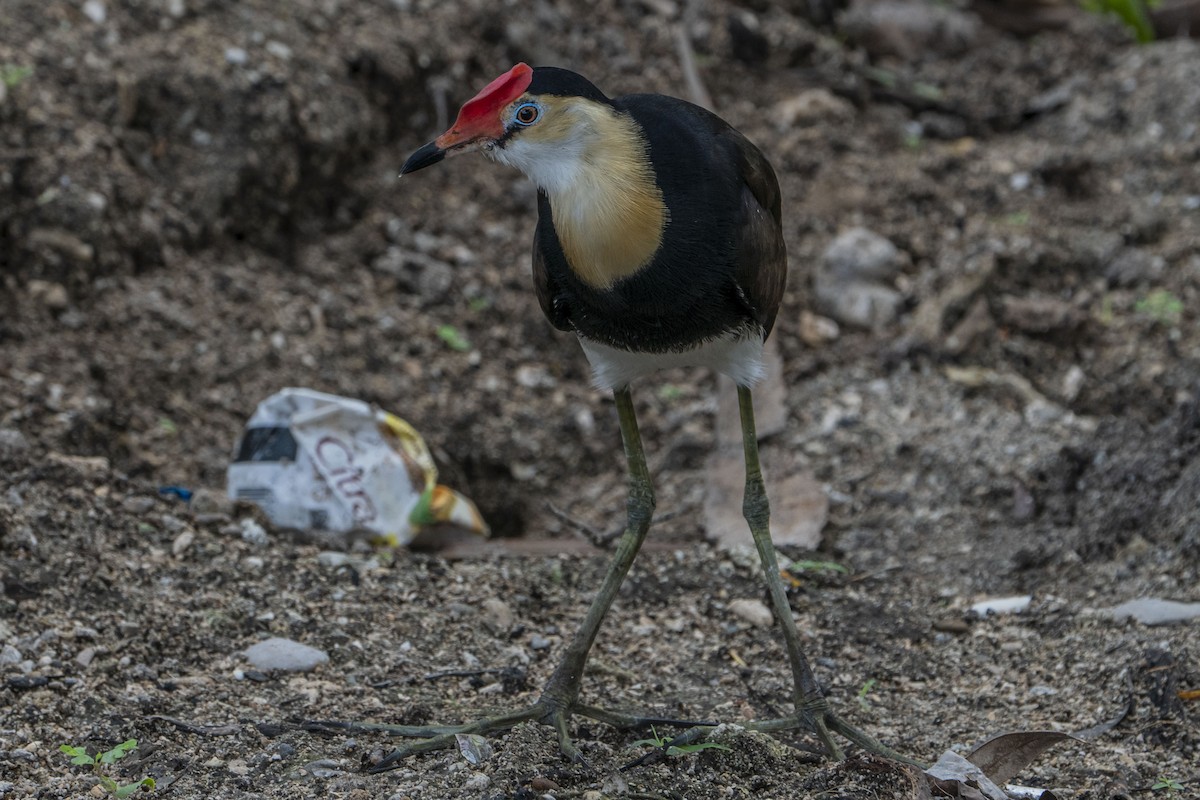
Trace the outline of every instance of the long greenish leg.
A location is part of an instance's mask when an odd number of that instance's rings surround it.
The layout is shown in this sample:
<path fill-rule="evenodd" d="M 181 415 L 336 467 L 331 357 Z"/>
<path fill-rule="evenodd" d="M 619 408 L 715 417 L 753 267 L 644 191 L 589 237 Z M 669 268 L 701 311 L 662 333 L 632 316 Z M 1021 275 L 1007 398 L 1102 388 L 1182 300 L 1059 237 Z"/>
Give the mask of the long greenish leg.
<path fill-rule="evenodd" d="M 920 764 L 900 754 L 846 722 L 832 711 L 823 695 L 799 643 L 799 637 L 786 595 L 769 529 L 769 506 L 760 465 L 751 389 L 739 386 L 738 393 L 746 468 L 746 480 L 743 510 L 757 548 L 774 610 L 782 630 L 793 675 L 793 691 L 796 715 L 789 717 L 749 724 L 748 728 L 764 732 L 788 730 L 804 725 L 816 733 L 834 759 L 843 758 L 842 749 L 833 738 L 831 730 L 868 751 L 916 766 Z M 690 735 L 693 731 L 688 731 L 680 736 Z"/>
<path fill-rule="evenodd" d="M 563 658 L 548 682 L 540 701 L 549 711 L 568 712 L 577 700 L 587 657 L 603 621 L 648 532 L 656 502 L 643 449 L 629 387 L 621 387 L 614 392 L 627 463 L 629 487 L 627 502 L 627 524 L 609 568 L 580 628 L 570 642 Z"/>
<path fill-rule="evenodd" d="M 584 619 L 538 700 L 528 708 L 456 726 L 409 726 L 366 723 L 313 722 L 314 730 L 340 729 L 384 732 L 402 736 L 423 737 L 393 751 L 370 771 L 377 772 L 395 768 L 402 759 L 412 754 L 453 747 L 459 734 L 487 734 L 509 729 L 522 722 L 534 720 L 554 728 L 562 753 L 573 761 L 582 762 L 582 755 L 569 736 L 568 720 L 577 713 L 619 726 L 638 726 L 651 724 L 694 725 L 695 721 L 623 714 L 578 704 L 581 682 L 588 655 L 604 619 L 648 532 L 656 502 L 637 424 L 630 389 L 623 387 L 614 392 L 627 462 L 629 486 L 626 529 L 618 543 L 616 553 Z"/>
<path fill-rule="evenodd" d="M 782 631 L 793 675 L 793 695 L 796 709 L 806 720 L 835 760 L 843 757 L 841 749 L 829 732 L 825 722 L 829 709 L 809 664 L 801 649 L 798 634 L 781 577 L 769 528 L 770 511 L 760 464 L 751 390 L 739 385 L 738 394 L 746 469 L 746 478 L 743 510 L 759 555 L 772 604 Z"/>

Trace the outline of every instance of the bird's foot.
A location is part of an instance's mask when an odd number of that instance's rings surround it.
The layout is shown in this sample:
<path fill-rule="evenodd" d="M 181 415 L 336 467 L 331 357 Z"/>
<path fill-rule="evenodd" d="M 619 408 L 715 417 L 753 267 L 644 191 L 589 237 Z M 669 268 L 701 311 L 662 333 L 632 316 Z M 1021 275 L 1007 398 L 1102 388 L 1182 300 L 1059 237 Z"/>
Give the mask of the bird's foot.
<path fill-rule="evenodd" d="M 448 726 L 417 726 L 351 722 L 313 722 L 306 725 L 309 730 L 320 731 L 380 732 L 396 736 L 411 737 L 414 741 L 395 749 L 379 762 L 368 769 L 372 774 L 397 768 L 402 760 L 410 755 L 451 748 L 457 745 L 459 735 L 489 735 L 504 732 L 524 722 L 535 721 L 553 728 L 556 733 L 560 751 L 572 763 L 587 764 L 569 734 L 568 723 L 572 716 L 579 715 L 619 728 L 634 729 L 653 726 L 696 727 L 713 727 L 713 722 L 627 714 L 578 703 L 565 703 L 544 696 L 529 707 L 517 711 L 483 718 L 467 724 Z"/>
<path fill-rule="evenodd" d="M 753 722 L 746 725 L 747 729 L 765 733 L 772 733 L 802 729 L 815 733 L 833 759 L 840 760 L 844 757 L 843 751 L 836 737 L 840 737 L 867 751 L 886 758 L 923 768 L 921 764 L 901 754 L 849 723 L 831 709 L 823 698 L 816 701 L 800 704 L 795 714 L 784 717 Z"/>

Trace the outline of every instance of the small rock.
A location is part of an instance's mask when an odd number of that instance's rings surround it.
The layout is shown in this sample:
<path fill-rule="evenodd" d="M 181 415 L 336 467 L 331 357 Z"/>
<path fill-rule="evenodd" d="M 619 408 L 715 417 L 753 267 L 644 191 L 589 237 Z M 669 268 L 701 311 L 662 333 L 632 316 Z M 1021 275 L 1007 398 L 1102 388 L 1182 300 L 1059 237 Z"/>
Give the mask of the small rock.
<path fill-rule="evenodd" d="M 1121 288 L 1129 287 L 1145 281 L 1152 280 L 1162 275 L 1167 263 L 1163 258 L 1140 248 L 1126 248 L 1115 256 L 1105 269 L 1105 277 L 1110 286 Z"/>
<path fill-rule="evenodd" d="M 336 551 L 323 551 L 317 554 L 317 561 L 319 565 L 328 569 L 337 569 L 351 564 L 352 560 L 351 556 L 345 553 Z"/>
<path fill-rule="evenodd" d="M 172 554 L 177 558 L 183 555 L 191 546 L 195 539 L 195 533 L 190 530 L 185 530 L 172 541 Z"/>
<path fill-rule="evenodd" d="M 990 614 L 996 614 L 1019 613 L 1029 608 L 1033 596 L 1025 595 L 990 599 L 978 602 L 972 605 L 970 610 L 979 616 L 984 617 Z"/>
<path fill-rule="evenodd" d="M 536 364 L 525 364 L 518 367 L 516 371 L 516 381 L 522 386 L 528 388 L 552 388 L 558 384 L 544 365 Z"/>
<path fill-rule="evenodd" d="M 1020 296 L 1007 295 L 1001 298 L 1000 311 L 1002 321 L 1009 326 L 1026 333 L 1039 334 L 1066 331 L 1076 328 L 1084 321 L 1084 315 L 1078 308 L 1063 300 L 1053 296 L 1035 292 Z"/>
<path fill-rule="evenodd" d="M 735 599 L 728 604 L 729 611 L 739 618 L 757 627 L 770 627 L 774 621 L 774 616 L 770 609 L 760 601 L 751 599 Z"/>
<path fill-rule="evenodd" d="M 230 47 L 225 50 L 224 55 L 226 62 L 232 65 L 239 66 L 244 65 L 248 60 L 248 55 L 247 51 L 239 47 Z"/>
<path fill-rule="evenodd" d="M 535 776 L 530 783 L 530 788 L 536 791 L 548 792 L 559 788 L 559 785 L 551 779 L 543 776 Z"/>
<path fill-rule="evenodd" d="M 856 0 L 837 20 L 839 30 L 876 57 L 892 56 L 911 62 L 932 53 L 952 56 L 968 51 L 980 37 L 981 23 L 977 16 L 948 5 L 944 6 L 913 0 Z"/>
<path fill-rule="evenodd" d="M 252 545 L 260 547 L 265 546 L 269 541 L 269 537 L 265 529 L 258 522 L 251 518 L 245 518 L 240 521 L 240 533 L 242 540 Z"/>
<path fill-rule="evenodd" d="M 20 430 L 13 428 L 0 428 L 0 457 L 4 457 L 13 456 L 28 451 L 30 446 L 28 440 Z"/>
<path fill-rule="evenodd" d="M 491 779 L 488 775 L 481 773 L 474 773 L 463 785 L 463 790 L 481 791 L 487 788 L 491 783 Z"/>
<path fill-rule="evenodd" d="M 931 624 L 934 630 L 950 633 L 959 634 L 967 633 L 969 630 L 969 624 L 961 618 L 953 617 L 937 620 Z"/>
<path fill-rule="evenodd" d="M 107 18 L 107 12 L 105 4 L 99 0 L 86 0 L 82 6 L 82 10 L 85 16 L 95 24 L 103 24 Z"/>
<path fill-rule="evenodd" d="M 1116 621 L 1131 617 L 1140 623 L 1149 626 L 1163 625 L 1191 620 L 1200 616 L 1200 603 L 1186 603 L 1156 598 L 1139 598 L 1121 604 L 1107 611 Z"/>
<path fill-rule="evenodd" d="M 845 324 L 873 330 L 878 330 L 897 320 L 903 299 L 899 292 L 887 287 L 860 281 L 853 281 L 832 286 L 818 282 L 817 297 L 821 308 L 832 317 Z"/>
<path fill-rule="evenodd" d="M 514 614 L 510 606 L 498 598 L 487 598 L 481 605 L 483 624 L 496 635 L 503 635 L 509 632 L 513 627 L 515 620 Z"/>
<path fill-rule="evenodd" d="M 853 117 L 855 112 L 852 104 L 823 88 L 807 89 L 794 97 L 784 99 L 774 106 L 773 115 L 776 127 L 782 131 L 792 127 L 816 124 L 826 120 L 848 119 Z"/>
<path fill-rule="evenodd" d="M 86 668 L 94 659 L 97 653 L 96 648 L 88 647 L 80 651 L 75 658 L 76 663 L 81 667 Z"/>
<path fill-rule="evenodd" d="M 141 495 L 133 495 L 125 498 L 122 502 L 122 508 L 127 512 L 138 515 L 143 515 L 149 512 L 156 505 L 156 499 L 152 497 Z"/>
<path fill-rule="evenodd" d="M 260 670 L 278 670 L 295 672 L 309 671 L 320 665 L 329 661 L 329 657 L 324 651 L 287 639 L 274 637 L 253 645 L 245 651 L 245 655 L 252 665 Z"/>
<path fill-rule="evenodd" d="M 864 228 L 854 228 L 839 235 L 825 250 L 815 278 L 816 299 L 821 310 L 842 323 L 878 330 L 895 320 L 900 310 L 903 296 L 884 282 L 894 279 L 907 260 L 906 256 L 887 239 Z"/>
<path fill-rule="evenodd" d="M 857 227 L 846 231 L 836 237 L 826 249 L 822 257 L 821 268 L 835 281 L 844 282 L 854 280 L 885 281 L 894 278 L 907 260 L 890 240 L 865 228 Z"/>
<path fill-rule="evenodd" d="M 811 347 L 818 347 L 836 340 L 840 334 L 839 327 L 834 320 L 813 313 L 806 310 L 801 312 L 799 320 L 799 334 L 802 341 Z"/>
<path fill-rule="evenodd" d="M 166 5 L 166 12 L 172 17 L 177 19 L 183 17 L 186 12 L 186 6 L 184 0 L 167 0 Z"/>
<path fill-rule="evenodd" d="M 267 52 L 281 60 L 290 60 L 292 56 L 292 49 L 287 45 L 276 40 L 270 40 L 264 45 Z"/>
<path fill-rule="evenodd" d="M 1084 372 L 1079 365 L 1072 365 L 1067 371 L 1064 376 L 1062 384 L 1062 395 L 1064 400 L 1068 402 L 1072 402 L 1078 397 L 1084 381 L 1086 377 Z"/>
<path fill-rule="evenodd" d="M 28 290 L 31 298 L 53 312 L 59 312 L 65 310 L 69 305 L 69 295 L 66 288 L 61 283 L 44 281 L 35 279 L 28 282 Z"/>
<path fill-rule="evenodd" d="M 21 663 L 23 659 L 23 655 L 21 651 L 11 645 L 5 644 L 0 650 L 0 666 L 7 666 Z"/>
<path fill-rule="evenodd" d="M 530 648 L 536 651 L 545 650 L 549 649 L 552 643 L 549 639 L 539 634 L 534 634 L 530 640 Z"/>

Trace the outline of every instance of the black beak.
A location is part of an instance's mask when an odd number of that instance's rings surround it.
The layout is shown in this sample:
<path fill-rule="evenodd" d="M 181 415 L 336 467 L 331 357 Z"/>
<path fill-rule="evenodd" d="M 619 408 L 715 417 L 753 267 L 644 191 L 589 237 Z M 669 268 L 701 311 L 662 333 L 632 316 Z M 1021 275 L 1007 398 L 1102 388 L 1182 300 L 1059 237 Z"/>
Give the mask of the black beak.
<path fill-rule="evenodd" d="M 430 142 L 417 150 L 408 158 L 402 167 L 400 175 L 403 175 L 414 172 L 442 161 L 446 155 L 446 151 L 437 146 L 435 142 Z"/>

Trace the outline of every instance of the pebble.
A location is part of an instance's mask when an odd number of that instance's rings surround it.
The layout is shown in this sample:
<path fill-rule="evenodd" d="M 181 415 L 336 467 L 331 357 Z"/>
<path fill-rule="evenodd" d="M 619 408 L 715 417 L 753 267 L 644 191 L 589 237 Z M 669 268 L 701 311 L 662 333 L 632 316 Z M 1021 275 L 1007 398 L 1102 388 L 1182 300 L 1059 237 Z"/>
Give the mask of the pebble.
<path fill-rule="evenodd" d="M 988 599 L 973 604 L 969 610 L 981 617 L 991 614 L 1019 613 L 1028 609 L 1032 600 L 1032 595 L 1023 595 Z"/>
<path fill-rule="evenodd" d="M 224 56 L 227 63 L 237 66 L 244 65 L 248 60 L 248 55 L 247 51 L 239 47 L 230 47 L 225 50 Z"/>
<path fill-rule="evenodd" d="M 934 621 L 932 624 L 934 630 L 943 632 L 960 634 L 968 632 L 969 628 L 969 624 L 961 618 L 953 617 Z"/>
<path fill-rule="evenodd" d="M 537 651 L 549 649 L 551 645 L 551 641 L 547 638 L 539 634 L 534 634 L 530 640 L 530 648 Z"/>
<path fill-rule="evenodd" d="M 328 655 L 323 651 L 289 639 L 274 637 L 253 645 L 245 651 L 245 655 L 252 665 L 261 670 L 278 670 L 295 672 L 312 670 L 319 665 L 329 661 Z"/>
<path fill-rule="evenodd" d="M 105 4 L 99 0 L 86 0 L 81 8 L 83 12 L 93 23 L 102 24 L 107 20 L 107 10 Z"/>
<path fill-rule="evenodd" d="M 881 281 L 894 278 L 903 264 L 901 253 L 890 240 L 866 228 L 854 227 L 840 234 L 827 247 L 822 257 L 822 268 L 834 279 L 840 281 L 858 280 Z"/>
<path fill-rule="evenodd" d="M 812 125 L 827 120 L 850 119 L 856 114 L 852 104 L 823 88 L 815 88 L 806 90 L 797 95 L 783 100 L 776 104 L 772 112 L 776 126 L 781 132 L 796 126 Z"/>
<path fill-rule="evenodd" d="M 136 515 L 142 515 L 148 513 L 155 505 L 156 499 L 148 496 L 140 495 L 133 495 L 125 498 L 122 502 L 122 507 L 126 511 Z"/>
<path fill-rule="evenodd" d="M 336 551 L 323 551 L 317 554 L 317 561 L 320 566 L 330 569 L 336 569 L 350 564 L 352 560 L 348 554 Z"/>
<path fill-rule="evenodd" d="M 759 627 L 770 627 L 774 621 L 774 616 L 770 609 L 759 600 L 749 599 L 736 599 L 728 603 L 729 612 L 752 625 Z"/>
<path fill-rule="evenodd" d="M 800 313 L 799 326 L 799 335 L 803 342 L 811 347 L 818 347 L 833 341 L 839 337 L 840 333 L 839 327 L 835 321 L 826 317 L 805 310 Z"/>
<path fill-rule="evenodd" d="M 12 456 L 17 454 L 26 452 L 29 448 L 29 443 L 27 439 L 21 431 L 13 428 L 0 428 L 0 456 Z"/>
<path fill-rule="evenodd" d="M 827 247 L 817 271 L 814 283 L 816 298 L 821 310 L 837 321 L 845 324 L 877 330 L 893 322 L 899 315 L 903 298 L 899 292 L 885 284 L 896 276 L 907 259 L 888 239 L 864 228 L 854 228 L 840 235 Z"/>
<path fill-rule="evenodd" d="M 1140 248 L 1126 248 L 1116 255 L 1105 269 L 1105 277 L 1111 287 L 1129 287 L 1161 276 L 1167 264 L 1163 258 Z"/>
<path fill-rule="evenodd" d="M 1156 598 L 1138 598 L 1121 604 L 1107 611 L 1116 620 L 1131 617 L 1140 623 L 1149 626 L 1155 626 L 1186 621 L 1200 617 L 1200 603 L 1186 603 Z"/>
<path fill-rule="evenodd" d="M 265 529 L 258 522 L 251 518 L 245 518 L 240 521 L 240 535 L 243 541 L 253 545 L 261 547 L 269 543 L 269 537 Z"/>
<path fill-rule="evenodd" d="M 8 665 L 19 664 L 23 659 L 23 655 L 21 651 L 11 645 L 6 644 L 0 650 L 0 665 Z"/>
<path fill-rule="evenodd" d="M 502 635 L 511 630 L 515 622 L 515 617 L 510 605 L 497 598 L 488 598 L 481 603 L 482 618 L 484 625 L 496 635 Z"/>
<path fill-rule="evenodd" d="M 481 773 L 476 773 L 463 784 L 463 789 L 480 791 L 486 789 L 491 783 L 491 779 L 488 775 Z"/>
<path fill-rule="evenodd" d="M 195 539 L 195 534 L 190 530 L 185 530 L 176 537 L 172 543 L 172 554 L 177 558 L 183 555 L 191 546 Z"/>

